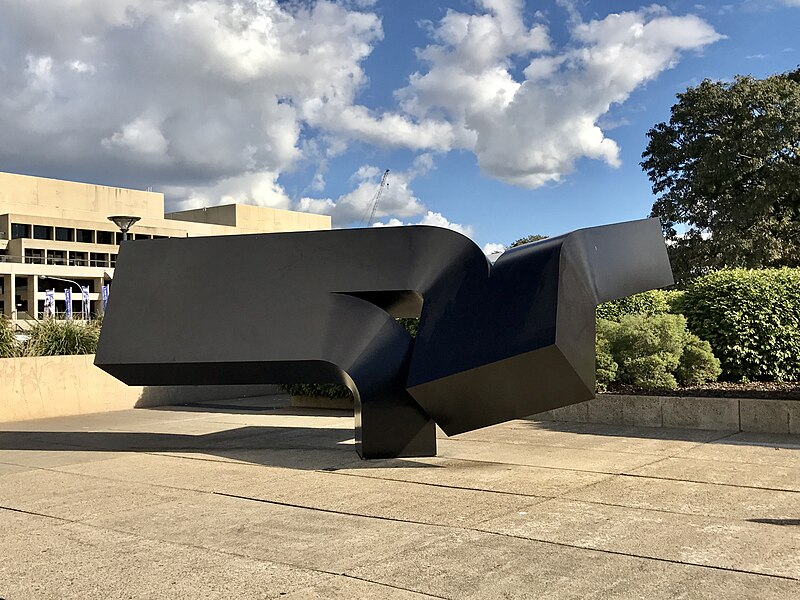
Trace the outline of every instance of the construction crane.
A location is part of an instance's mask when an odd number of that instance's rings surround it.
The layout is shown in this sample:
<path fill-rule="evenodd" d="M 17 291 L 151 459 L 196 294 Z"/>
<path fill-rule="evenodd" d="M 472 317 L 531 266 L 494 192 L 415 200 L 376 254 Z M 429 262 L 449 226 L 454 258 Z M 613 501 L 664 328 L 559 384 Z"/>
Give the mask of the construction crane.
<path fill-rule="evenodd" d="M 368 218 L 364 223 L 366 227 L 370 227 L 374 219 L 379 201 L 385 187 L 388 187 L 388 177 L 390 170 L 386 169 L 382 176 L 377 190 L 370 204 L 367 208 L 372 208 Z"/>

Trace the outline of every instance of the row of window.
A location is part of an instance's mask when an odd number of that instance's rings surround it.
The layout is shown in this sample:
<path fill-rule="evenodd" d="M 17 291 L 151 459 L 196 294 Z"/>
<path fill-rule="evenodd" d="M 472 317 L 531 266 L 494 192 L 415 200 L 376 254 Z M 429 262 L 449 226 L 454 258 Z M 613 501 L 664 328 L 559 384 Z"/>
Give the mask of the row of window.
<path fill-rule="evenodd" d="M 55 289 L 60 291 L 69 286 L 62 281 L 47 278 L 43 280 L 39 279 L 37 284 L 39 292 L 49 289 Z M 17 299 L 22 298 L 27 293 L 29 276 L 15 276 L 15 289 L 17 293 Z M 99 284 L 96 279 L 77 278 L 72 280 L 81 286 L 85 286 L 90 288 L 90 293 L 99 293 Z M 0 293 L 5 293 L 5 277 L 0 277 Z M 76 292 L 73 285 L 73 293 Z"/>
<path fill-rule="evenodd" d="M 44 264 L 70 266 L 116 267 L 117 254 L 94 253 L 83 252 L 35 249 L 25 249 L 24 262 L 30 264 Z"/>
<path fill-rule="evenodd" d="M 122 233 L 112 231 L 71 228 L 11 223 L 11 239 L 18 239 L 22 238 L 31 239 L 49 240 L 116 245 L 120 244 L 122 240 Z M 141 234 L 133 234 L 132 239 L 161 239 L 169 236 Z"/>

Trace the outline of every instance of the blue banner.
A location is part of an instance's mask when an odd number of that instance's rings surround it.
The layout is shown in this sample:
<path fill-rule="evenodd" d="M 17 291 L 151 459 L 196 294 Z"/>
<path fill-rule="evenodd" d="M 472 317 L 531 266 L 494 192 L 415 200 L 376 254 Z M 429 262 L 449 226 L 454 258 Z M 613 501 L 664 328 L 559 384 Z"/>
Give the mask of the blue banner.
<path fill-rule="evenodd" d="M 106 309 L 109 295 L 109 285 L 106 284 L 101 287 L 102 305 L 103 314 L 105 314 Z"/>
<path fill-rule="evenodd" d="M 71 320 L 72 316 L 72 292 L 71 288 L 67 288 L 64 290 L 65 302 L 65 319 Z"/>

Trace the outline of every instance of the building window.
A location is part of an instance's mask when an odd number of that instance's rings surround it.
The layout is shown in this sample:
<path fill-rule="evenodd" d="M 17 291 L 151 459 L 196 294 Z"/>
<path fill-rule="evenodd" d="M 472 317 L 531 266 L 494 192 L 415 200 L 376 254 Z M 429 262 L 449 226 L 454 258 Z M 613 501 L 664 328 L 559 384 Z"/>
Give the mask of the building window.
<path fill-rule="evenodd" d="M 151 239 L 151 236 L 147 234 L 135 234 L 134 240 L 148 239 Z"/>
<path fill-rule="evenodd" d="M 67 265 L 67 251 L 47 250 L 47 264 L 58 265 Z"/>
<path fill-rule="evenodd" d="M 55 239 L 58 241 L 68 241 L 70 242 L 74 240 L 74 230 L 70 228 L 56 227 L 55 230 Z"/>
<path fill-rule="evenodd" d="M 113 232 L 98 230 L 97 233 L 97 244 L 105 244 L 114 245 L 114 234 Z"/>
<path fill-rule="evenodd" d="M 69 261 L 71 266 L 88 266 L 88 260 L 86 252 L 69 252 Z"/>
<path fill-rule="evenodd" d="M 116 232 L 115 235 L 116 241 L 116 245 L 120 245 L 123 240 L 123 234 L 120 232 Z"/>
<path fill-rule="evenodd" d="M 76 229 L 76 241 L 82 243 L 94 243 L 94 231 L 85 229 Z"/>
<path fill-rule="evenodd" d="M 109 267 L 108 255 L 99 253 L 90 253 L 90 266 L 97 267 Z"/>
<path fill-rule="evenodd" d="M 30 225 L 16 223 L 12 223 L 11 228 L 11 235 L 12 239 L 26 238 L 30 238 Z"/>
<path fill-rule="evenodd" d="M 25 262 L 29 264 L 45 264 L 44 251 L 40 249 L 25 249 Z"/>
<path fill-rule="evenodd" d="M 33 228 L 33 235 L 34 239 L 49 240 L 53 240 L 53 228 L 48 226 L 34 225 Z"/>

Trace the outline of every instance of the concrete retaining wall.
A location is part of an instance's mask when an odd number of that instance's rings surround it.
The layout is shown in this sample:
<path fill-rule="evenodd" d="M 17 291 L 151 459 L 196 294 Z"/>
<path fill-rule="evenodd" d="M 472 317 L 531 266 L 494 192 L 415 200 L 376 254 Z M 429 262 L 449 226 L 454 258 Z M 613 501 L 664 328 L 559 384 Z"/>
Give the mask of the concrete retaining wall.
<path fill-rule="evenodd" d="M 277 386 L 255 385 L 239 386 L 128 386 L 93 365 L 94 355 L 38 357 L 0 359 L 0 422 L 6 422 L 83 414 L 180 403 L 267 395 L 277 393 Z"/>
<path fill-rule="evenodd" d="M 666 427 L 793 434 L 800 434 L 800 401 L 783 400 L 657 396 L 635 396 L 604 394 L 592 400 L 541 413 L 531 418 L 547 421 L 565 421 L 653 427 Z"/>

